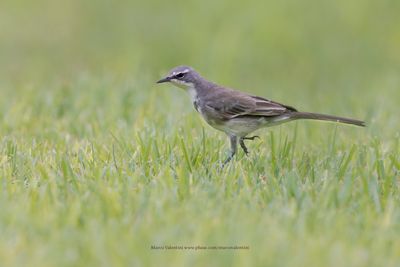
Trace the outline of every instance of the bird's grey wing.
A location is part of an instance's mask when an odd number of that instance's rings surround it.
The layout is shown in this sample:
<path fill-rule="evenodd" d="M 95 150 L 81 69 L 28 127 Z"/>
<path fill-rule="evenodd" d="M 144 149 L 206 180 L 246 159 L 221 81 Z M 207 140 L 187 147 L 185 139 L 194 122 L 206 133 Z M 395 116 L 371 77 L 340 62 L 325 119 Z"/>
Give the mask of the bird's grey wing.
<path fill-rule="evenodd" d="M 297 110 L 297 109 L 291 106 L 285 105 L 268 99 L 257 96 L 254 96 L 250 95 L 251 98 L 255 99 L 258 105 L 263 106 L 271 106 L 283 108 L 287 111 L 291 111 L 296 112 Z"/>
<path fill-rule="evenodd" d="M 221 93 L 211 100 L 205 102 L 204 107 L 207 112 L 213 113 L 214 116 L 218 117 L 223 120 L 231 119 L 246 116 L 270 117 L 278 116 L 295 109 L 263 98 L 249 95 L 236 91 L 231 91 L 226 93 Z"/>

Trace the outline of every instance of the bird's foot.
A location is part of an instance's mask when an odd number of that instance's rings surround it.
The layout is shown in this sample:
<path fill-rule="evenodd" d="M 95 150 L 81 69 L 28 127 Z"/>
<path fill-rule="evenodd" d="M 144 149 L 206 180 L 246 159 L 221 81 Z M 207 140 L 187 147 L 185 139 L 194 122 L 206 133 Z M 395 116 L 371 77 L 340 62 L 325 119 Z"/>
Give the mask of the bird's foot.
<path fill-rule="evenodd" d="M 249 153 L 248 149 L 246 148 L 248 147 L 246 147 L 244 142 L 245 138 L 241 138 L 239 141 L 239 143 L 241 147 L 246 155 L 246 157 Z"/>
<path fill-rule="evenodd" d="M 239 139 L 239 143 L 241 147 L 246 155 L 246 157 L 249 153 L 249 152 L 246 146 L 245 145 L 244 140 L 250 140 L 252 141 L 257 138 L 260 139 L 260 137 L 258 136 L 253 136 L 249 137 L 243 137 Z"/>
<path fill-rule="evenodd" d="M 224 168 L 226 164 L 230 162 L 232 160 L 236 153 L 236 151 L 231 151 L 230 154 L 227 159 L 223 162 L 222 167 L 223 168 Z"/>
<path fill-rule="evenodd" d="M 241 139 L 246 140 L 251 140 L 252 141 L 257 138 L 260 139 L 260 137 L 258 136 L 253 136 L 249 137 L 244 137 Z"/>

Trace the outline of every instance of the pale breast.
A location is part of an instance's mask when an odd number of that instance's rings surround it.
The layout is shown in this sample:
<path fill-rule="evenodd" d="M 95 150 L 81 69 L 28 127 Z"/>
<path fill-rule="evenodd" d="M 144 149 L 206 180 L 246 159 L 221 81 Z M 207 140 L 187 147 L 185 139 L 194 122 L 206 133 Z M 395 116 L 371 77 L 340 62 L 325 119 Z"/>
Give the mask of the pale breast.
<path fill-rule="evenodd" d="M 232 119 L 230 120 L 222 120 L 215 114 L 210 114 L 209 112 L 205 112 L 201 109 L 201 105 L 197 105 L 196 109 L 202 116 L 205 121 L 211 126 L 216 129 L 224 132 L 229 135 L 241 136 L 245 136 L 249 133 L 260 128 L 263 122 L 263 119 L 259 120 Z"/>
<path fill-rule="evenodd" d="M 216 129 L 224 132 L 229 135 L 232 135 L 240 137 L 244 137 L 257 130 L 261 128 L 268 127 L 280 124 L 286 122 L 291 119 L 285 116 L 274 118 L 258 117 L 250 118 L 252 117 L 234 118 L 229 120 L 221 121 L 214 118 L 210 118 L 207 114 L 202 114 L 202 116 L 209 125 Z"/>

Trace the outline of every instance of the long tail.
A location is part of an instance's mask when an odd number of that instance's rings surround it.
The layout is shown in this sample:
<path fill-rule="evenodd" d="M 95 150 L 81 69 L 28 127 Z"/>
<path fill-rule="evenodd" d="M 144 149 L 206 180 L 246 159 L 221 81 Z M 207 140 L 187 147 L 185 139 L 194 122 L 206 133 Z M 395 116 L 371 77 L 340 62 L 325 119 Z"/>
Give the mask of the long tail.
<path fill-rule="evenodd" d="M 330 121 L 337 122 L 359 126 L 364 127 L 366 126 L 364 121 L 353 119 L 328 115 L 315 113 L 301 112 L 294 112 L 290 114 L 290 118 L 297 119 L 308 119 L 317 120 Z"/>

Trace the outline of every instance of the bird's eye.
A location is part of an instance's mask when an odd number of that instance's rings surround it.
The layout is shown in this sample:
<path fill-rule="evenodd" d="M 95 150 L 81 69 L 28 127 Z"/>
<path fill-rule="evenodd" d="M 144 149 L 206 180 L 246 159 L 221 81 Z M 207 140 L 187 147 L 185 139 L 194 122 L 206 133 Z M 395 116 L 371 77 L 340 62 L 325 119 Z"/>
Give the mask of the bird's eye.
<path fill-rule="evenodd" d="M 179 73 L 174 76 L 177 78 L 183 78 L 185 74 L 186 73 Z"/>

